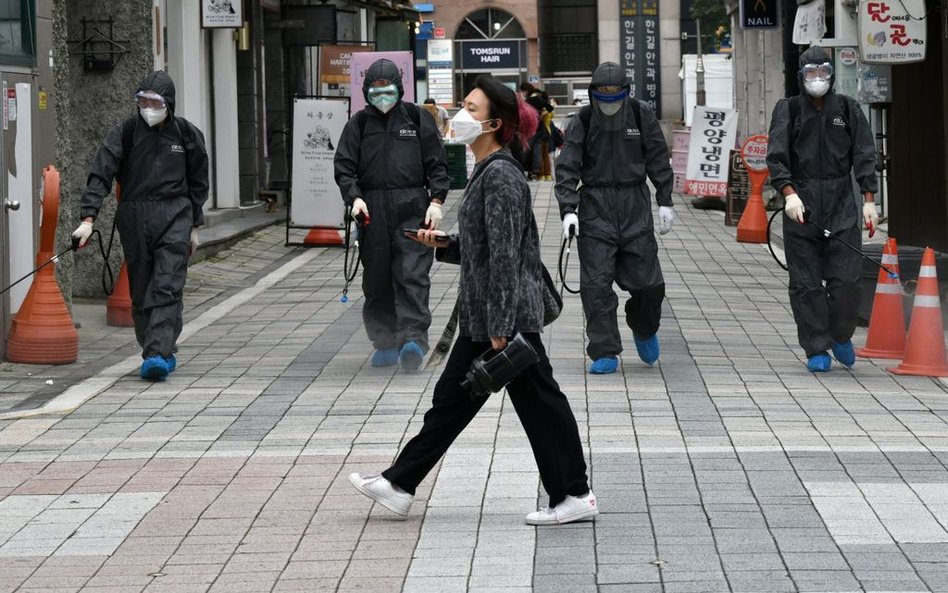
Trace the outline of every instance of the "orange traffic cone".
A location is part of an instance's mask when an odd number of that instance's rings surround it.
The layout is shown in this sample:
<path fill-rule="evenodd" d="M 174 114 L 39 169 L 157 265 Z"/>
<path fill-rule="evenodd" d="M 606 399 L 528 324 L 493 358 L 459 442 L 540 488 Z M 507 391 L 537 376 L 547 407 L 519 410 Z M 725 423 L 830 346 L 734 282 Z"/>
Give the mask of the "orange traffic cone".
<path fill-rule="evenodd" d="M 767 218 L 761 195 L 754 192 L 750 197 L 746 205 L 737 227 L 737 239 L 739 242 L 762 243 L 767 243 Z"/>
<path fill-rule="evenodd" d="M 31 364 L 69 364 L 78 360 L 78 334 L 55 277 L 54 265 L 47 265 L 37 272 L 26 297 L 12 321 L 8 338 L 7 361 Z M 55 235 L 59 204 L 60 177 L 58 172 L 53 166 L 47 166 L 43 172 L 44 191 L 40 249 L 36 259 L 36 267 L 48 263 L 54 256 Z"/>
<path fill-rule="evenodd" d="M 134 326 L 134 322 L 131 311 L 132 305 L 130 295 L 129 281 L 126 262 L 123 259 L 118 277 L 116 279 L 112 294 L 107 298 L 107 325 L 117 327 L 130 327 Z"/>
<path fill-rule="evenodd" d="M 935 377 L 948 376 L 948 360 L 946 354 L 934 251 L 930 248 L 926 248 L 922 259 L 910 325 L 904 360 L 898 367 L 886 369 L 894 374 L 915 375 Z"/>
<path fill-rule="evenodd" d="M 905 351 L 906 335 L 901 286 L 898 277 L 893 278 L 884 270 L 880 268 L 872 309 L 865 347 L 856 350 L 857 355 L 870 358 L 901 359 Z M 897 274 L 899 273 L 896 239 L 890 237 L 885 244 L 882 255 L 882 264 Z"/>
<path fill-rule="evenodd" d="M 338 230 L 330 227 L 313 227 L 308 233 L 302 242 L 306 245 L 321 246 L 343 246 L 344 242 Z"/>

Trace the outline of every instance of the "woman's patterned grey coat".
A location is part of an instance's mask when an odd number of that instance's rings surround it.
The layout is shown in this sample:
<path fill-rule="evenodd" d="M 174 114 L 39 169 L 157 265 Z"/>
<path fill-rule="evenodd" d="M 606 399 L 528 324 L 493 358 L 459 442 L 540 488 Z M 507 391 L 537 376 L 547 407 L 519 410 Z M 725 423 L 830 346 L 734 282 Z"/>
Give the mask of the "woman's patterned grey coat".
<path fill-rule="evenodd" d="M 459 234 L 451 236 L 450 246 L 436 250 L 437 260 L 461 264 L 459 325 L 461 335 L 476 341 L 488 342 L 490 337 L 509 337 L 517 333 L 538 333 L 542 331 L 544 310 L 541 292 L 541 265 L 538 230 L 533 213 L 530 189 L 519 166 L 515 162 L 506 148 L 477 164 L 459 207 Z"/>

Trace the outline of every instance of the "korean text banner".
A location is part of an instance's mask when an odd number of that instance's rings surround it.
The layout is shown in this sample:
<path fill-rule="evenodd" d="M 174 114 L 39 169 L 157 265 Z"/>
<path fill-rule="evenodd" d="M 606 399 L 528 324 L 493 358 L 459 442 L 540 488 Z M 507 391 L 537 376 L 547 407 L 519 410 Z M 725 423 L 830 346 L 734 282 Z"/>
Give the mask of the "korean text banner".
<path fill-rule="evenodd" d="M 334 179 L 334 154 L 344 127 L 348 119 L 348 99 L 295 99 L 293 113 L 293 139 L 290 220 L 291 226 L 308 227 L 322 226 L 340 228 L 343 224 L 343 201 L 341 193 Z"/>
<path fill-rule="evenodd" d="M 731 109 L 697 106 L 694 111 L 690 142 L 685 191 L 689 195 L 726 197 L 728 174 L 728 152 L 735 147 L 737 120 L 737 112 Z"/>
<path fill-rule="evenodd" d="M 351 111 L 353 115 L 364 108 L 366 104 L 362 89 L 368 68 L 377 60 L 383 58 L 388 59 L 395 63 L 400 70 L 404 92 L 403 101 L 415 103 L 414 62 L 413 53 L 409 51 L 396 51 L 394 52 L 365 52 L 352 54 L 350 62 L 351 86 Z"/>
<path fill-rule="evenodd" d="M 904 64 L 924 61 L 926 54 L 927 30 L 926 15 L 927 11 L 925 0 L 870 0 L 859 3 L 858 34 L 860 45 L 861 62 L 868 64 Z"/>

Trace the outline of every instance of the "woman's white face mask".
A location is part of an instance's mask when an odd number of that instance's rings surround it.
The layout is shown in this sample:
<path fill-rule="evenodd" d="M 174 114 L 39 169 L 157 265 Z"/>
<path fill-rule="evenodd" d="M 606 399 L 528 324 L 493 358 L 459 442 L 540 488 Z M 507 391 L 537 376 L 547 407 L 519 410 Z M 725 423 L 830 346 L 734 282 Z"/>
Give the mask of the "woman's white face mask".
<path fill-rule="evenodd" d="M 479 121 L 475 119 L 467 109 L 461 108 L 451 120 L 451 126 L 454 131 L 455 139 L 460 142 L 469 145 L 474 143 L 481 134 L 492 130 L 484 130 L 482 124 L 492 120 Z"/>

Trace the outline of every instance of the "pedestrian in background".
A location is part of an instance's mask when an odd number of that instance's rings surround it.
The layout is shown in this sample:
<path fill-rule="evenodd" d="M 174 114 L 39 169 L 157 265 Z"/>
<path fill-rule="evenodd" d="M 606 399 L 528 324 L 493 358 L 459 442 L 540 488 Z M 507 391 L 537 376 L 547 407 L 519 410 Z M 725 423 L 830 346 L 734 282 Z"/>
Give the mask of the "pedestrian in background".
<path fill-rule="evenodd" d="M 630 96 L 630 85 L 624 69 L 616 63 L 606 62 L 595 69 L 589 89 L 592 104 L 583 107 L 570 124 L 565 143 L 557 160 L 555 194 L 560 206 L 565 239 L 572 231 L 578 238 L 580 265 L 580 291 L 587 324 L 588 354 L 592 360 L 590 371 L 593 375 L 616 372 L 622 347 L 616 316 L 618 301 L 612 282 L 630 294 L 625 306 L 626 317 L 640 360 L 650 365 L 657 361 L 660 352 L 658 336 L 665 286 L 659 262 L 651 210 L 651 195 L 645 180 L 651 180 L 656 189 L 661 233 L 668 233 L 675 217 L 671 195 L 673 176 L 669 161 L 667 145 L 656 115 L 649 107 Z"/>
<path fill-rule="evenodd" d="M 114 180 L 120 183 L 121 195 L 115 217 L 126 260 L 136 338 L 142 349 L 141 378 L 162 381 L 176 368 L 177 340 L 183 327 L 183 294 L 189 259 L 198 246 L 197 227 L 204 224 L 203 205 L 209 196 L 208 160 L 203 133 L 185 118 L 175 115 L 175 88 L 172 78 L 161 70 L 145 76 L 134 95 L 140 113 L 110 129 L 94 158 L 80 205 L 81 225 L 72 233 L 82 247 L 88 241 L 103 200 L 111 192 Z"/>
<path fill-rule="evenodd" d="M 874 198 L 878 185 L 875 169 L 875 147 L 867 119 L 855 99 L 834 92 L 831 59 L 826 49 L 814 45 L 800 56 L 798 78 L 802 94 L 778 101 L 774 109 L 769 134 L 767 162 L 772 186 L 785 198 L 783 229 L 784 244 L 789 272 L 789 298 L 797 328 L 798 340 L 807 358 L 807 368 L 813 372 L 825 372 L 831 368 L 830 349 L 838 362 L 848 368 L 855 364 L 855 353 L 851 339 L 857 322 L 861 265 L 860 254 L 850 250 L 840 241 L 861 246 L 861 226 L 874 227 L 879 223 Z M 862 213 L 858 209 L 852 183 L 853 174 L 862 194 Z M 829 230 L 838 240 L 825 237 L 819 227 Z"/>
<path fill-rule="evenodd" d="M 552 166 L 550 160 L 548 147 L 551 139 L 551 131 L 549 126 L 554 108 L 548 99 L 545 92 L 534 89 L 526 99 L 527 103 L 536 110 L 539 124 L 535 133 L 529 141 L 529 148 L 530 162 L 527 168 L 531 179 L 540 180 L 552 180 Z"/>
<path fill-rule="evenodd" d="M 424 102 L 425 108 L 434 107 L 436 111 L 435 119 L 442 137 L 447 137 L 449 129 L 449 125 L 450 119 L 447 110 L 437 104 L 433 98 L 427 98 Z"/>
<path fill-rule="evenodd" d="M 335 177 L 352 217 L 363 217 L 367 224 L 360 243 L 360 256 L 364 271 L 362 284 L 364 293 L 363 318 L 367 334 L 374 347 L 371 363 L 375 368 L 400 364 L 403 370 L 418 371 L 428 349 L 430 270 L 433 259 L 430 250 L 414 242 L 404 240 L 401 228 L 426 226 L 436 229 L 442 220 L 441 208 L 450 186 L 444 147 L 435 122 L 416 105 L 402 101 L 404 91 L 398 66 L 390 60 L 380 58 L 368 68 L 363 86 L 367 106 L 349 120 L 343 130 L 335 156 Z"/>
<path fill-rule="evenodd" d="M 576 422 L 567 400 L 555 380 L 540 335 L 543 324 L 542 280 L 538 230 L 532 209 L 530 189 L 519 166 L 505 146 L 532 136 L 537 123 L 531 108 L 518 99 L 515 93 L 493 76 L 481 76 L 465 100 L 465 108 L 451 121 L 458 140 L 471 146 L 477 163 L 459 208 L 460 234 L 450 237 L 440 231 L 418 231 L 416 238 L 422 245 L 438 248 L 438 259 L 460 263 L 460 335 L 452 349 L 446 367 L 434 389 L 433 401 L 420 432 L 405 447 L 393 465 L 378 476 L 349 475 L 350 482 L 361 492 L 398 515 L 407 515 L 416 489 L 485 402 L 486 398 L 472 399 L 461 384 L 473 361 L 487 350 L 503 350 L 512 336 L 521 333 L 538 354 L 539 362 L 525 370 L 507 386 L 507 392 L 530 441 L 543 485 L 549 495 L 549 506 L 525 516 L 530 525 L 553 525 L 594 518 L 598 513 L 597 500 L 587 484 L 586 467 Z"/>

